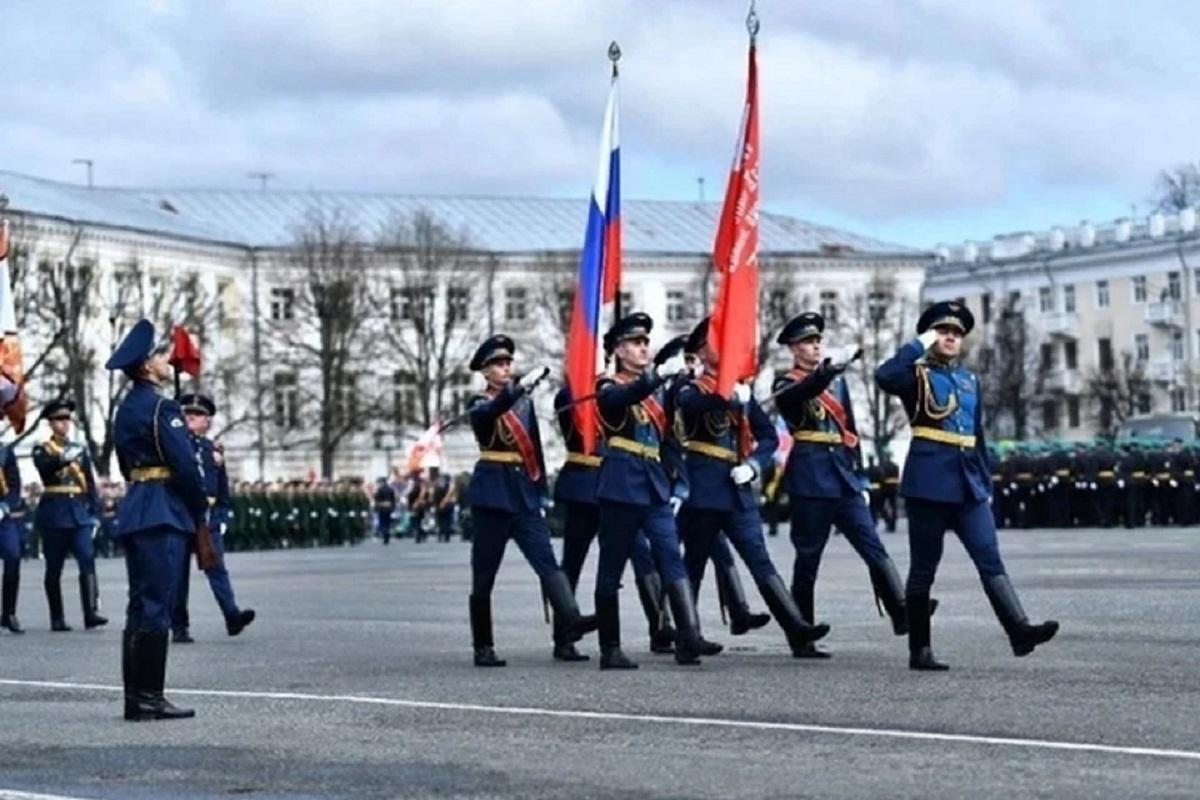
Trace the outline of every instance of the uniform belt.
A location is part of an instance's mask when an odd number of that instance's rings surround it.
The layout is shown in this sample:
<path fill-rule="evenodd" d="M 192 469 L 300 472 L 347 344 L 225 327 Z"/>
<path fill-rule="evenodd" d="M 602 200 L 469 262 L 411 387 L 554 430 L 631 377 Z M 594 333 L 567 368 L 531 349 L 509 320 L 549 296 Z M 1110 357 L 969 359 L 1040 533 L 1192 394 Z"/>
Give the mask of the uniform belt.
<path fill-rule="evenodd" d="M 513 451 L 504 451 L 484 450 L 480 452 L 480 460 L 485 461 L 501 463 L 517 464 L 518 465 L 523 464 L 523 459 L 520 453 Z"/>
<path fill-rule="evenodd" d="M 390 509 L 394 507 L 394 504 L 390 502 L 376 502 L 376 509 Z"/>
<path fill-rule="evenodd" d="M 900 478 L 890 477 L 884 480 L 884 485 L 896 485 L 900 483 Z"/>
<path fill-rule="evenodd" d="M 1004 477 L 1000 474 L 992 474 L 992 477 L 993 481 L 1001 481 Z"/>
<path fill-rule="evenodd" d="M 1138 478 L 1143 478 L 1147 477 L 1147 473 L 1144 471 L 1131 471 L 1131 477 Z"/>
<path fill-rule="evenodd" d="M 26 517 L 26 512 L 22 511 L 20 512 L 10 512 L 8 517 L 12 519 L 20 519 Z"/>
<path fill-rule="evenodd" d="M 687 450 L 705 455 L 712 458 L 736 464 L 740 461 L 737 453 L 730 449 L 707 442 L 699 441 L 688 441 L 685 446 Z"/>
<path fill-rule="evenodd" d="M 44 487 L 44 494 L 78 495 L 83 493 L 83 489 L 77 486 L 69 485 L 56 485 Z"/>
<path fill-rule="evenodd" d="M 1055 471 L 1055 475 L 1061 477 L 1069 477 L 1071 473 L 1069 469 L 1059 469 Z"/>
<path fill-rule="evenodd" d="M 1168 480 L 1172 477 L 1171 473 L 1167 472 L 1165 473 L 1157 473 L 1154 477 L 1159 480 Z"/>
<path fill-rule="evenodd" d="M 873 490 L 877 490 L 881 488 L 881 484 L 877 483 L 869 483 L 869 488 Z"/>
<path fill-rule="evenodd" d="M 1184 470 L 1183 475 L 1187 477 L 1193 477 L 1195 473 L 1194 474 L 1194 470 Z"/>
<path fill-rule="evenodd" d="M 1116 473 L 1112 470 L 1101 470 L 1096 474 L 1100 478 L 1114 478 Z"/>
<path fill-rule="evenodd" d="M 172 474 L 170 468 L 165 466 L 151 466 L 149 467 L 141 467 L 132 469 L 130 475 L 130 481 L 136 483 L 143 482 L 169 480 Z"/>
<path fill-rule="evenodd" d="M 596 455 L 574 452 L 568 452 L 566 458 L 566 463 L 589 467 L 598 468 L 602 462 L 602 458 Z"/>
<path fill-rule="evenodd" d="M 657 446 L 646 445 L 636 441 L 623 437 L 610 437 L 607 441 L 608 445 L 620 450 L 637 455 L 645 459 L 659 462 L 660 458 L 659 450 Z"/>
<path fill-rule="evenodd" d="M 793 440 L 798 442 L 822 443 L 827 444 L 841 444 L 843 440 L 841 435 L 833 432 L 801 430 L 793 433 Z"/>
<path fill-rule="evenodd" d="M 1034 479 L 1034 474 L 1028 472 L 1016 473 L 1016 479 L 1021 480 L 1028 481 Z"/>
<path fill-rule="evenodd" d="M 945 431 L 940 429 L 923 426 L 914 426 L 912 430 L 913 437 L 955 446 L 966 449 L 976 447 L 976 437 L 972 434 L 964 434 Z"/>

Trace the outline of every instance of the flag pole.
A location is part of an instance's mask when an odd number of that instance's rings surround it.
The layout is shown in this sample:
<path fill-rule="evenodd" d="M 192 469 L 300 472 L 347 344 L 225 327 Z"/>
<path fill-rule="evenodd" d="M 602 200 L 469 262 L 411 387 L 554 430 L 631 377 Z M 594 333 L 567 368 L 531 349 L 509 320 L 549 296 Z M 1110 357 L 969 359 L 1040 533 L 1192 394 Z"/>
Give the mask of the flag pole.
<path fill-rule="evenodd" d="M 612 79 L 614 83 L 619 78 L 619 68 L 618 64 L 622 54 L 622 52 L 616 40 L 613 40 L 610 44 L 607 53 L 612 65 Z M 618 278 L 614 300 L 613 312 L 614 322 L 618 321 L 622 318 L 623 310 L 621 284 L 623 277 L 622 273 Z"/>

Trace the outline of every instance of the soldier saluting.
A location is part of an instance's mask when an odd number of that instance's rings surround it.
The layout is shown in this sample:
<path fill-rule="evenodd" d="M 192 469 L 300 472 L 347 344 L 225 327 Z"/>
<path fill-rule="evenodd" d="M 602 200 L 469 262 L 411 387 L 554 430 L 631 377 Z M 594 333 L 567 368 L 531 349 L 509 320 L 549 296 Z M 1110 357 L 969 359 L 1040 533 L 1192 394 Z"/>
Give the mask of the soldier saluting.
<path fill-rule="evenodd" d="M 927 308 L 917 323 L 918 338 L 903 346 L 896 355 L 877 368 L 875 377 L 880 389 L 900 397 L 909 416 L 913 435 L 900 486 L 907 505 L 911 563 L 906 589 L 909 620 L 910 669 L 942 671 L 949 667 L 935 659 L 930 642 L 930 591 L 943 550 L 943 536 L 948 529 L 955 531 L 977 568 L 986 593 L 1016 655 L 1025 656 L 1057 634 L 1058 622 L 1030 624 L 1002 562 L 990 508 L 991 478 L 984 438 L 980 379 L 959 362 L 963 339 L 975 325 L 973 315 L 962 303 L 942 302 Z"/>
<path fill-rule="evenodd" d="M 44 488 L 35 516 L 35 527 L 42 538 L 45 555 L 44 585 L 53 631 L 71 631 L 65 620 L 60 580 L 67 553 L 74 556 L 79 568 L 79 587 L 85 627 L 90 629 L 107 624 L 107 619 L 98 614 L 98 585 L 96 580 L 93 535 L 98 518 L 100 502 L 90 457 L 85 446 L 69 439 L 74 403 L 64 398 L 48 403 L 43 413 L 51 429 L 51 436 L 44 442 L 34 446 L 32 456 Z"/>
<path fill-rule="evenodd" d="M 554 609 L 556 649 L 561 642 L 574 642 L 595 628 L 595 619 L 581 616 L 568 580 L 555 559 L 542 509 L 549 503 L 547 480 L 536 415 L 527 389 L 511 369 L 516 345 L 509 336 L 495 335 L 481 343 L 468 366 L 482 373 L 488 385 L 484 393 L 472 397 L 468 403 L 469 420 L 481 451 L 465 497 L 471 506 L 474 529 L 471 546 L 472 588 L 469 603 L 475 666 L 502 667 L 507 663 L 495 654 L 492 625 L 491 592 L 508 540 L 513 539 L 540 578 L 544 593 Z"/>
<path fill-rule="evenodd" d="M 172 600 L 190 537 L 196 535 L 202 563 L 209 560 L 206 523 L 208 508 L 206 487 L 197 455 L 189 439 L 179 403 L 160 393 L 160 387 L 171 377 L 167 343 L 155 346 L 155 327 L 145 318 L 136 323 L 105 364 L 108 370 L 122 370 L 132 382 L 116 413 L 114 434 L 119 468 L 129 487 L 118 513 L 117 534 L 124 546 L 129 588 L 122 657 L 126 720 L 135 721 L 194 717 L 194 711 L 176 707 L 163 696 Z"/>

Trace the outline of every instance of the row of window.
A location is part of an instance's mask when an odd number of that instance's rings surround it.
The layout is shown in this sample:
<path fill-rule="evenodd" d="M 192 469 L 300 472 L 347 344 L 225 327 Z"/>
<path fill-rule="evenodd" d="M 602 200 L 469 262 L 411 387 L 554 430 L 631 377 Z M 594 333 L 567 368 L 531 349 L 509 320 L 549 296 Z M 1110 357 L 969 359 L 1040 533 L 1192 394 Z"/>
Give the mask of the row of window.
<path fill-rule="evenodd" d="M 1146 276 L 1135 276 L 1131 278 L 1132 302 L 1136 304 L 1146 303 L 1154 293 L 1158 302 L 1177 301 L 1183 300 L 1183 285 L 1181 271 L 1166 272 L 1166 284 L 1151 287 Z M 1038 312 L 1043 313 L 1052 313 L 1060 310 L 1058 298 L 1061 293 L 1061 311 L 1074 314 L 1077 310 L 1077 293 L 1075 284 L 1065 284 L 1058 287 L 1044 286 L 1038 288 Z M 1097 309 L 1110 308 L 1112 300 L 1110 281 L 1105 278 L 1095 281 L 1094 294 L 1094 304 Z M 993 314 L 991 293 L 984 293 L 981 298 L 981 323 L 986 324 L 991 322 Z M 1016 310 L 1021 309 L 1021 291 L 1015 290 L 1008 294 L 1008 308 Z M 1193 273 L 1193 295 L 1200 297 L 1200 268 L 1194 268 Z"/>
<path fill-rule="evenodd" d="M 1069 395 L 1060 402 L 1057 398 L 1048 398 L 1040 403 L 1042 430 L 1047 431 L 1055 431 L 1064 426 L 1069 429 L 1079 429 L 1081 425 L 1081 397 L 1074 395 Z M 1177 388 L 1169 391 L 1167 395 L 1171 413 L 1184 413 L 1187 409 L 1187 389 Z M 1133 411 L 1137 414 L 1149 414 L 1154 413 L 1153 395 L 1146 390 L 1133 396 Z M 1098 423 L 1103 430 L 1111 428 L 1115 420 L 1115 411 L 1108 402 L 1100 401 L 1099 406 Z"/>
<path fill-rule="evenodd" d="M 272 416 L 275 427 L 286 430 L 299 430 L 303 424 L 301 410 L 302 402 L 296 372 L 278 372 L 273 375 L 272 396 Z M 419 388 L 414 374 L 404 371 L 398 371 L 392 375 L 390 420 L 397 427 L 411 426 L 423 424 Z M 352 377 L 340 385 L 335 386 L 331 404 L 334 427 L 346 425 L 358 429 L 366 428 L 367 419 L 360 417 L 360 403 L 362 386 L 356 377 Z M 454 416 L 463 411 L 472 392 L 470 374 L 464 372 L 451 375 L 447 382 L 443 415 Z M 373 413 L 369 417 L 376 420 L 384 415 Z"/>

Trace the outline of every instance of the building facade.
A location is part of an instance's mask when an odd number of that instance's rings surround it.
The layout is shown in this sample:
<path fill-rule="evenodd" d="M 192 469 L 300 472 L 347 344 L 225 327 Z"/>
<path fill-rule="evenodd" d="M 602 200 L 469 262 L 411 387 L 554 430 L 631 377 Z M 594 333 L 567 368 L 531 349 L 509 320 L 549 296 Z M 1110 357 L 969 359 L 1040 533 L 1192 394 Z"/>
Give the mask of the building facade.
<path fill-rule="evenodd" d="M 1196 208 L 1186 208 L 1175 214 L 1156 213 L 1143 220 L 1119 219 L 1105 226 L 1084 222 L 1075 227 L 999 235 L 989 243 L 967 242 L 957 247 L 938 246 L 938 263 L 929 267 L 922 297 L 925 302 L 960 298 L 974 311 L 981 334 L 973 337 L 971 357 L 985 374 L 985 382 L 1007 389 L 1007 397 L 990 397 L 1000 435 L 1081 439 L 1112 430 L 1123 419 L 1141 414 L 1196 413 L 1200 408 L 1200 241 L 1196 228 Z"/>
<path fill-rule="evenodd" d="M 0 171 L 0 191 L 13 227 L 14 248 L 10 261 L 34 409 L 55 396 L 73 396 L 102 468 L 109 465 L 111 418 L 123 381 L 101 369 L 105 356 L 131 322 L 146 315 L 164 330 L 181 323 L 198 339 L 205 360 L 201 379 L 183 381 L 213 395 L 221 409 L 216 421 L 233 473 L 244 479 L 304 478 L 323 474 L 369 476 L 386 474 L 429 426 L 457 415 L 480 381 L 465 366 L 477 342 L 491 332 L 506 332 L 518 339 L 518 368 L 547 364 L 558 374 L 586 209 L 583 201 L 523 198 L 435 197 L 347 193 L 89 188 Z M 761 217 L 763 381 L 769 381 L 774 332 L 791 314 L 814 307 L 832 318 L 830 333 L 851 341 L 895 339 L 889 326 L 910 327 L 929 254 L 766 212 Z M 624 204 L 623 308 L 647 311 L 657 322 L 652 344 L 691 329 L 707 308 L 713 287 L 710 251 L 719 209 L 715 204 L 630 201 Z M 468 469 L 475 447 L 462 427 L 447 430 L 443 468 Z M 547 407 L 542 420 L 551 461 L 561 450 Z"/>

